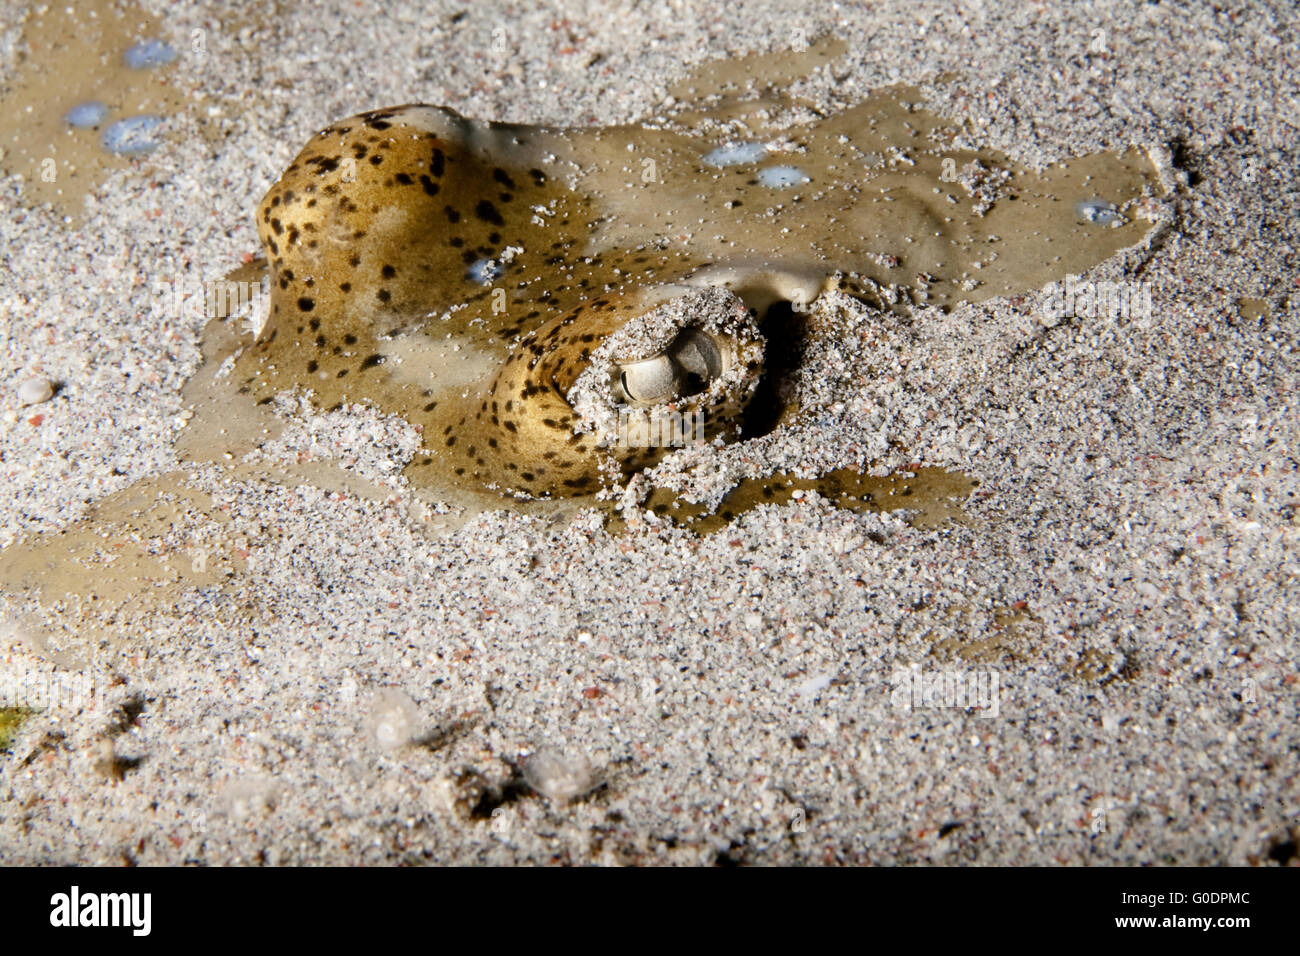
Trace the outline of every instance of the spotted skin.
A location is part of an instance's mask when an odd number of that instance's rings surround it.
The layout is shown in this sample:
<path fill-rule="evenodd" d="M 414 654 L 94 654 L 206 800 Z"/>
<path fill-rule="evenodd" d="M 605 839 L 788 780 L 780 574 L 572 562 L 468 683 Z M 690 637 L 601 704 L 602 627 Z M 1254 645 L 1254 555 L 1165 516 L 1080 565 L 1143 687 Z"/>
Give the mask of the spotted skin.
<path fill-rule="evenodd" d="M 313 139 L 264 198 L 257 213 L 258 227 L 273 276 L 270 316 L 262 333 L 236 364 L 241 387 L 264 401 L 283 389 L 305 384 L 326 408 L 362 400 L 402 414 L 424 427 L 427 448 L 410 466 L 413 480 L 449 475 L 509 493 L 534 497 L 587 495 L 599 489 L 602 475 L 593 437 L 574 434 L 574 413 L 563 397 L 600 341 L 658 297 L 636 288 L 607 290 L 620 267 L 662 268 L 665 276 L 685 275 L 697 264 L 682 254 L 590 254 L 563 231 L 596 218 L 590 202 L 539 167 L 482 155 L 486 151 L 510 152 L 520 128 L 467 122 L 449 110 L 414 105 L 370 112 L 327 128 Z M 385 342 L 403 334 L 445 328 L 499 342 L 499 372 L 468 396 L 396 380 L 386 372 Z M 516 249 L 490 289 L 474 281 L 472 265 Z M 611 453 L 630 471 L 662 458 L 665 449 L 629 448 Z M 509 308 L 493 310 L 494 289 L 501 289 Z M 445 322 L 438 317 L 450 306 L 460 306 Z M 549 212 L 545 219 L 531 214 L 539 205 Z"/>
<path fill-rule="evenodd" d="M 1117 202 L 1136 201 L 1151 186 L 1149 160 L 1104 155 L 1074 172 L 1036 178 L 1002 156 L 945 151 L 938 142 L 939 121 L 896 106 L 896 93 L 801 129 L 794 160 L 809 181 L 791 189 L 766 187 L 752 168 L 713 168 L 703 159 L 719 141 L 689 130 L 562 130 L 473 121 L 441 107 L 410 105 L 368 112 L 336 123 L 315 135 L 270 189 L 256 214 L 272 277 L 271 312 L 256 340 L 238 356 L 234 373 L 241 391 L 267 403 L 280 390 L 305 387 L 324 408 L 363 401 L 421 426 L 424 445 L 406 471 L 413 483 L 463 482 L 521 497 L 591 495 L 611 473 L 625 475 L 658 461 L 664 449 L 599 450 L 590 436 L 577 433 L 566 393 L 603 339 L 683 285 L 726 285 L 759 311 L 775 300 L 812 298 L 836 286 L 881 306 L 883 289 L 922 289 L 921 300 L 943 305 L 1038 285 L 1136 242 L 1144 229 L 1103 229 L 1062 219 L 1054 232 L 1075 251 L 1065 260 L 1045 254 L 1041 235 L 1016 235 L 1016 214 L 1052 204 L 1074 174 L 1084 183 L 1106 179 Z M 1010 168 L 1015 202 L 999 203 L 991 214 L 955 187 L 935 188 L 952 157 Z M 423 373 L 420 355 L 446 341 L 486 371 L 467 380 Z M 710 433 L 736 437 L 740 407 L 709 408 Z M 965 268 L 986 267 L 980 293 L 957 292 Z M 902 137 L 911 153 L 882 165 L 868 159 Z M 995 240 L 1002 259 L 987 252 Z"/>

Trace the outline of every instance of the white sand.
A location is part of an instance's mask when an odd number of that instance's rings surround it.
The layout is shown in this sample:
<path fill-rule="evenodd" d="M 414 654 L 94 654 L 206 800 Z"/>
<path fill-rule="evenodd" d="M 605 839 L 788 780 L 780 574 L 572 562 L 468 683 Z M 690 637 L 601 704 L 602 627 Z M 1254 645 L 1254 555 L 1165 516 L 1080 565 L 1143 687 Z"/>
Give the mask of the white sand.
<path fill-rule="evenodd" d="M 193 592 L 119 636 L 107 709 L 49 706 L 25 723 L 0 766 L 0 862 L 513 862 L 1240 863 L 1293 856 L 1297 822 L 1297 438 L 1297 229 L 1300 59 L 1291 4 L 1253 4 L 1237 17 L 1159 4 L 886 3 L 790 13 L 788 3 L 467 4 L 376 20 L 350 4 L 302 6 L 242 34 L 232 11 L 190 1 L 153 7 L 179 49 L 201 28 L 209 56 L 183 62 L 176 79 L 192 93 L 164 148 L 97 191 L 78 229 L 20 205 L 17 181 L 5 181 L 0 306 L 0 545 L 66 525 L 105 494 L 177 467 L 172 442 L 183 422 L 180 386 L 198 366 L 201 316 L 166 321 L 150 314 L 152 281 L 217 279 L 257 247 L 251 211 L 274 177 L 315 128 L 360 110 L 414 100 L 448 105 L 468 115 L 521 122 L 616 123 L 646 117 L 689 62 L 789 44 L 793 29 L 844 36 L 853 52 L 805 92 L 828 106 L 894 81 L 923 84 L 931 107 L 965 124 L 967 139 L 1034 162 L 1133 144 L 1176 148 L 1176 220 L 1156 250 L 1107 262 L 1086 279 L 1119 278 L 1137 267 L 1154 284 L 1152 317 L 1069 319 L 1048 329 L 1028 299 L 886 322 L 842 297 L 822 304 L 843 318 L 815 351 L 817 428 L 764 446 L 771 464 L 832 466 L 856 459 L 947 466 L 979 479 L 966 526 L 918 531 L 898 515 L 858 516 L 813 502 L 757 511 L 705 540 L 667 529 L 610 539 L 594 515 L 570 525 L 492 513 L 443 538 L 422 533 L 395 475 L 411 443 L 342 413 L 327 433 L 359 473 L 394 487 L 390 503 L 258 483 L 227 486 L 214 467 L 194 479 L 223 495 L 258 568 L 227 588 Z M 998 716 L 952 707 L 899 708 L 891 698 L 896 669 L 912 664 L 999 683 Z M 60 648 L 16 635 L 0 666 L 47 680 Z M 36 374 L 65 384 L 33 427 L 17 389 Z M 112 708 L 133 699 L 144 705 L 125 731 L 109 733 Z M 6 3 L 2 48 L 16 43 L 21 7 Z M 383 750 L 375 727 L 413 737 L 420 742 Z M 124 772 L 118 781 L 96 771 L 109 745 Z M 1243 318 L 1238 299 L 1266 299 L 1271 315 Z"/>

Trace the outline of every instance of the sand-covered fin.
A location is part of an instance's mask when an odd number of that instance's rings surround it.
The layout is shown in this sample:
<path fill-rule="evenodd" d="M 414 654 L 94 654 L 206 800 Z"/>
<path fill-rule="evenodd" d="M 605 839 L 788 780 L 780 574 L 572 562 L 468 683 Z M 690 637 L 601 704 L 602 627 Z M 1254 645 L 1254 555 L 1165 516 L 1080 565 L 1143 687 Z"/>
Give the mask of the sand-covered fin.
<path fill-rule="evenodd" d="M 302 389 L 323 410 L 361 402 L 420 426 L 424 444 L 405 472 L 416 487 L 498 494 L 504 500 L 589 496 L 662 458 L 663 449 L 610 461 L 608 440 L 592 440 L 589 416 L 575 415 L 568 394 L 612 334 L 686 288 L 730 290 L 761 320 L 775 303 L 805 307 L 833 287 L 882 308 L 942 307 L 1025 292 L 1095 264 L 1140 241 L 1154 218 L 1160 187 L 1151 162 L 1142 151 L 1085 156 L 1036 172 L 995 150 L 952 150 L 956 130 L 918 106 L 921 94 L 908 87 L 885 88 L 837 114 L 817 116 L 788 91 L 792 77 L 831 62 L 834 42 L 703 68 L 661 115 L 642 124 L 594 129 L 532 127 L 479 121 L 433 105 L 396 106 L 338 121 L 310 140 L 262 201 L 256 218 L 271 272 L 270 316 L 257 338 L 228 353 L 231 408 L 262 409 L 283 389 Z M 654 396 L 656 378 L 682 373 L 670 364 L 632 368 L 632 388 Z M 266 423 L 240 428 L 243 411 L 225 425 L 233 437 L 254 437 Z"/>

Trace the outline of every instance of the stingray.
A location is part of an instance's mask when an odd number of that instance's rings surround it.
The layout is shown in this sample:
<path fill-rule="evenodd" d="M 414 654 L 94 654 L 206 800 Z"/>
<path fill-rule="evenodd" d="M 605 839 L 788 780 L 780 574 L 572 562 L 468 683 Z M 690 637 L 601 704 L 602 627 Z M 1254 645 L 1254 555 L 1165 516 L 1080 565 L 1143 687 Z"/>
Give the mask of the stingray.
<path fill-rule="evenodd" d="M 847 293 L 880 317 L 1022 294 L 1088 268 L 1142 241 L 1159 213 L 1160 180 L 1144 150 L 1078 156 L 1036 172 L 993 149 L 957 149 L 958 130 L 918 105 L 922 94 L 908 87 L 885 88 L 838 112 L 825 113 L 788 92 L 793 80 L 828 57 L 825 43 L 801 55 L 784 53 L 709 64 L 674 90 L 675 102 L 644 123 L 596 129 L 519 125 L 471 119 L 440 106 L 410 105 L 375 110 L 333 123 L 312 137 L 269 190 L 255 213 L 267 276 L 250 266 L 241 278 L 269 280 L 269 305 L 252 331 L 218 315 L 203 332 L 204 364 L 184 388 L 195 415 L 176 441 L 180 461 L 216 461 L 233 480 L 291 479 L 387 501 L 390 491 L 327 461 L 262 464 L 287 395 L 329 410 L 360 403 L 413 424 L 422 444 L 404 470 L 415 497 L 457 517 L 497 508 L 560 516 L 637 493 L 639 505 L 705 534 L 758 504 L 789 502 L 810 489 L 853 511 L 908 509 L 920 524 L 945 524 L 976 482 L 959 474 L 919 467 L 876 478 L 850 465 L 816 476 L 768 473 L 745 477 L 719 500 L 693 501 L 638 477 L 685 443 L 750 441 L 802 422 L 798 399 L 782 398 L 803 357 L 796 332 L 830 334 L 815 321 L 821 297 Z M 97 504 L 85 521 L 0 555 L 0 580 L 14 591 L 35 586 L 48 597 L 64 594 L 124 619 L 183 585 L 209 585 L 248 568 L 238 538 L 205 558 L 208 538 L 221 542 L 229 519 L 210 495 L 177 472 L 142 481 Z"/>
<path fill-rule="evenodd" d="M 698 97 L 651 123 L 586 129 L 522 125 L 471 119 L 443 106 L 409 105 L 378 109 L 332 123 L 309 141 L 263 198 L 255 215 L 272 280 L 266 321 L 236 357 L 230 379 L 242 394 L 266 405 L 284 390 L 301 389 L 325 410 L 360 401 L 419 425 L 424 443 L 405 471 L 414 487 L 463 486 L 521 500 L 588 496 L 652 465 L 684 441 L 751 439 L 775 326 L 835 289 L 880 309 L 940 308 L 1023 292 L 1094 265 L 1140 240 L 1150 224 L 1134 212 L 1160 191 L 1154 166 L 1142 150 L 1084 156 L 1036 172 L 995 151 L 950 149 L 954 132 L 942 119 L 916 106 L 921 94 L 905 86 L 885 89 L 838 113 L 823 116 L 781 91 L 752 84 Z"/>

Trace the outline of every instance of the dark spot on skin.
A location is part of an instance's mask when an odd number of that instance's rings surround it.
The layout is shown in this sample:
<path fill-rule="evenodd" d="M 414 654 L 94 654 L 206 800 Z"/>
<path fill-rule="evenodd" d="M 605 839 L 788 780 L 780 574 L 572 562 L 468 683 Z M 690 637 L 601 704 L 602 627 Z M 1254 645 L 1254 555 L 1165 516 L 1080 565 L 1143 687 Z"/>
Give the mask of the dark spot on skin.
<path fill-rule="evenodd" d="M 430 168 L 434 176 L 439 178 L 443 175 L 445 167 L 445 157 L 441 149 L 434 148 Z"/>
<path fill-rule="evenodd" d="M 310 360 L 307 364 L 306 368 L 308 373 L 315 373 L 318 369 L 318 363 L 314 360 Z"/>
<path fill-rule="evenodd" d="M 385 357 L 380 354 L 372 354 L 363 361 L 360 367 L 361 372 L 375 367 L 385 362 Z"/>
<path fill-rule="evenodd" d="M 482 220 L 498 226 L 504 226 L 504 221 L 495 206 L 488 200 L 482 200 L 475 206 L 475 213 L 476 217 Z"/>
<path fill-rule="evenodd" d="M 517 188 L 512 178 L 502 169 L 498 167 L 493 170 L 493 177 L 495 181 L 503 185 L 510 190 L 514 190 Z"/>
<path fill-rule="evenodd" d="M 309 312 L 314 308 L 315 304 L 313 299 L 306 297 L 299 297 L 297 304 L 299 309 L 304 312 Z"/>
<path fill-rule="evenodd" d="M 374 165 L 378 165 L 382 163 L 383 157 L 379 155 L 374 155 L 369 158 L 369 162 Z"/>
<path fill-rule="evenodd" d="M 435 183 L 425 174 L 420 174 L 420 183 L 425 193 L 430 196 L 436 196 L 440 190 L 439 184 Z"/>
<path fill-rule="evenodd" d="M 382 276 L 387 279 L 391 279 L 395 277 L 396 271 L 394 267 L 390 264 L 386 264 L 382 267 L 381 272 Z"/>
<path fill-rule="evenodd" d="M 448 205 L 444 209 L 444 210 L 449 222 L 453 224 L 458 223 L 461 217 L 459 211 Z"/>
<path fill-rule="evenodd" d="M 414 181 L 412 179 L 407 173 L 398 173 L 395 177 L 396 182 L 402 185 L 412 185 Z"/>
<path fill-rule="evenodd" d="M 340 284 L 340 290 L 346 293 L 351 291 L 351 283 L 345 282 Z"/>
<path fill-rule="evenodd" d="M 344 337 L 344 341 L 347 345 L 351 345 L 356 344 L 357 340 L 356 336 L 352 334 L 346 334 Z"/>
<path fill-rule="evenodd" d="M 391 294 L 389 290 L 385 289 L 380 289 L 377 293 L 377 298 L 382 302 L 388 303 L 391 298 Z"/>
<path fill-rule="evenodd" d="M 361 257 L 355 255 L 349 258 L 349 265 L 353 267 L 358 267 L 361 261 Z"/>

